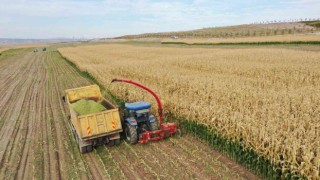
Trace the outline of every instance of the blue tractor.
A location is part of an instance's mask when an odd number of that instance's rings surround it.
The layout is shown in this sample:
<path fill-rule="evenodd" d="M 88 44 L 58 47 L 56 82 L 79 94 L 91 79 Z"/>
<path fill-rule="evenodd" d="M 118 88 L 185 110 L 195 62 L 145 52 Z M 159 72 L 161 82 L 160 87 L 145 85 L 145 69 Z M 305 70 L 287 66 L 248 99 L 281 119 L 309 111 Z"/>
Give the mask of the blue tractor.
<path fill-rule="evenodd" d="M 137 102 L 131 103 L 125 103 L 124 122 L 125 120 L 124 127 L 126 137 L 126 141 L 131 144 L 135 144 L 142 138 L 138 136 L 141 135 L 145 132 L 159 130 L 159 126 L 154 115 L 150 112 L 151 105 L 149 102 L 141 101 Z"/>

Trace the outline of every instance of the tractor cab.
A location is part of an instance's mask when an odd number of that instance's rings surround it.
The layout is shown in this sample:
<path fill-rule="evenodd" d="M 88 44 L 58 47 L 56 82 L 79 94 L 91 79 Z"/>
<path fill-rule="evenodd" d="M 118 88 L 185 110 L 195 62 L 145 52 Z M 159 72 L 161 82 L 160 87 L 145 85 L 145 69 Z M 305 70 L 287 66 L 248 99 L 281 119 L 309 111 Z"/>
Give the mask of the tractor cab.
<path fill-rule="evenodd" d="M 159 128 L 154 115 L 152 115 L 150 110 L 151 106 L 152 105 L 148 102 L 144 101 L 138 101 L 140 102 L 129 103 L 125 103 L 125 118 L 124 116 L 125 122 L 125 130 L 127 141 L 132 144 L 136 144 L 137 143 L 139 139 L 138 135 L 144 133 L 142 132 L 150 131 L 154 131 L 159 129 Z"/>
<path fill-rule="evenodd" d="M 141 102 L 127 103 L 125 103 L 126 115 L 127 113 L 126 117 L 131 119 L 135 119 L 137 122 L 138 123 L 148 121 L 150 116 L 150 112 L 151 104 L 147 102 L 143 101 L 139 101 Z"/>

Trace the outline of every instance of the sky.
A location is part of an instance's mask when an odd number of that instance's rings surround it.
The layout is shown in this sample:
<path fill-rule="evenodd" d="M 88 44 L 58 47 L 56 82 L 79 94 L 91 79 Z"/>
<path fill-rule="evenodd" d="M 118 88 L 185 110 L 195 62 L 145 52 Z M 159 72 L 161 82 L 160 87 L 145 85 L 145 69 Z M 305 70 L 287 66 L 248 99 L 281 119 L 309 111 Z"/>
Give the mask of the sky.
<path fill-rule="evenodd" d="M 285 20 L 301 18 L 320 18 L 320 0 L 211 0 L 182 0 L 178 1 L 172 0 L 71 0 L 0 0 L 0 38 L 107 38 L 129 34 L 135 34 L 151 32 L 158 32 L 188 30 L 210 27 L 224 26 L 274 20 Z"/>

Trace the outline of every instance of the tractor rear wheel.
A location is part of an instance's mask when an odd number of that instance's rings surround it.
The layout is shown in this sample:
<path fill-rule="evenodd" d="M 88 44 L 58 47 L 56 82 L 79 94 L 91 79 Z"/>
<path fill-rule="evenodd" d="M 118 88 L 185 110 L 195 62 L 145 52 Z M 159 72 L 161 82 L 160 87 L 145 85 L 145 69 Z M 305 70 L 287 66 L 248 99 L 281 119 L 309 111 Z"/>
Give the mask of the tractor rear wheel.
<path fill-rule="evenodd" d="M 125 129 L 126 141 L 131 144 L 136 144 L 138 142 L 138 138 L 137 131 L 135 126 L 131 126 L 130 124 L 126 124 L 125 127 Z"/>

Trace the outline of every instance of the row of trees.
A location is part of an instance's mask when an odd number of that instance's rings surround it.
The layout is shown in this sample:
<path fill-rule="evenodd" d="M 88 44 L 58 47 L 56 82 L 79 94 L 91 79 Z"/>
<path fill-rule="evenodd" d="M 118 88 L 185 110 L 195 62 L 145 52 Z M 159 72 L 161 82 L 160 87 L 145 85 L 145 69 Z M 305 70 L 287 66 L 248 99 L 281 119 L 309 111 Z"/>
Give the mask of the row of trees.
<path fill-rule="evenodd" d="M 301 19 L 297 19 L 281 20 L 272 20 L 268 21 L 254 22 L 250 24 L 264 24 L 279 23 L 283 23 L 298 22 L 313 21 L 320 21 L 320 18 L 299 18 Z"/>
<path fill-rule="evenodd" d="M 238 37 L 246 37 L 267 36 L 280 35 L 293 34 L 308 33 L 312 33 L 316 31 L 317 30 L 313 28 L 311 29 L 300 29 L 294 28 L 290 29 L 288 28 L 286 29 L 274 29 L 256 30 L 236 31 L 233 32 L 221 31 L 202 32 L 193 31 L 187 32 L 182 32 L 162 33 L 153 33 L 145 34 L 134 36 L 130 36 L 128 37 L 137 38 L 169 38 L 173 36 L 175 36 L 179 38 L 197 38 L 195 37 L 204 38 L 209 38 Z"/>

